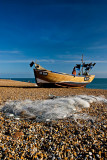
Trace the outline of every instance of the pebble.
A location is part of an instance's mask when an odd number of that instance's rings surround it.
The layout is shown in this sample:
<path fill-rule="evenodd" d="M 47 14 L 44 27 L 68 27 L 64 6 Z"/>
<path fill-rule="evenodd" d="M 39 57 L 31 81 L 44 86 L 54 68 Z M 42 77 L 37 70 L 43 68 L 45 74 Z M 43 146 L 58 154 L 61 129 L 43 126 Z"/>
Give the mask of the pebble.
<path fill-rule="evenodd" d="M 20 118 L 19 117 L 15 117 L 15 120 L 20 120 Z"/>
<path fill-rule="evenodd" d="M 45 122 L 38 122 L 34 119 L 32 120 L 13 116 L 7 116 L 0 111 L 0 159 L 4 159 L 11 160 L 9 159 L 24 160 L 30 159 L 35 160 L 45 160 L 49 159 L 56 160 L 62 160 L 89 159 L 95 160 L 97 159 L 106 160 L 106 118 L 107 114 L 106 109 L 106 104 L 96 104 L 92 103 L 90 108 L 83 108 L 80 113 L 86 113 L 95 118 L 95 120 L 88 119 L 86 120 L 76 119 L 76 121 L 71 117 L 63 119 L 51 121 L 49 120 Z M 107 99 L 107 91 L 103 90 L 76 89 L 62 88 L 49 89 L 39 88 L 39 92 L 37 88 L 12 88 L 0 87 L 0 103 L 4 104 L 3 103 L 8 100 L 27 99 L 32 99 L 32 100 L 45 98 L 49 99 L 49 92 L 53 99 L 53 95 L 58 96 L 67 95 L 65 96 L 72 95 L 81 94 L 85 92 L 87 94 L 98 95 L 103 94 Z"/>
<path fill-rule="evenodd" d="M 4 114 L 0 113 L 1 121 L 0 127 L 2 128 L 0 131 L 0 158 L 3 159 L 12 159 L 14 156 L 14 159 L 40 159 L 38 160 L 47 159 L 59 160 L 66 159 L 64 160 L 73 159 L 98 159 L 102 158 L 103 160 L 105 157 L 106 145 L 106 137 L 105 133 L 106 129 L 104 126 L 102 131 L 102 125 L 106 125 L 104 120 L 102 116 L 101 115 L 99 122 L 97 118 L 93 123 L 94 127 L 92 129 L 89 122 L 90 121 L 84 121 L 78 120 L 78 123 L 71 118 L 64 119 L 45 122 L 36 122 L 36 120 L 29 120 L 19 118 L 18 120 L 14 116 L 13 118 L 5 116 Z M 84 125 L 85 130 L 82 130 L 83 126 L 79 125 L 79 123 L 85 124 Z M 94 110 L 94 114 L 97 115 L 95 111 Z"/>
<path fill-rule="evenodd" d="M 92 152 L 89 152 L 90 157 L 92 154 Z"/>
<path fill-rule="evenodd" d="M 11 117 L 14 117 L 14 114 L 10 114 L 7 116 Z"/>

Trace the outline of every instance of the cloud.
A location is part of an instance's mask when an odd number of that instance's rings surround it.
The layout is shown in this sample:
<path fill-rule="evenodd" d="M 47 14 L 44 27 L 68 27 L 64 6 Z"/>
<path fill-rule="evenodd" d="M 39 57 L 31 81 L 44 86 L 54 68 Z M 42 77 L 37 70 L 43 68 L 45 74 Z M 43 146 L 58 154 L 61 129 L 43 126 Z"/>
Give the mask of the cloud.
<path fill-rule="evenodd" d="M 103 49 L 107 49 L 107 45 L 101 45 L 97 46 L 94 46 L 86 48 L 87 49 L 92 50 Z"/>
<path fill-rule="evenodd" d="M 65 54 L 61 54 L 56 56 L 61 59 L 66 59 L 64 58 L 68 59 L 66 58 L 71 59 L 80 59 L 80 56 L 78 55 L 74 55 L 70 52 L 72 51 L 65 51 Z"/>
<path fill-rule="evenodd" d="M 32 62 L 33 59 L 30 59 L 26 60 L 0 60 L 0 63 L 28 63 Z M 54 63 L 58 60 L 48 59 L 50 60 L 46 59 L 41 59 L 39 60 L 38 58 L 37 63 L 40 62 L 53 63 Z"/>
<path fill-rule="evenodd" d="M 1 60 L 0 63 L 28 63 L 32 61 L 33 60 Z"/>
<path fill-rule="evenodd" d="M 22 53 L 22 51 L 14 50 L 0 50 L 0 53 L 5 54 L 18 54 Z"/>
<path fill-rule="evenodd" d="M 57 61 L 53 59 L 41 59 L 37 61 L 40 62 L 44 62 L 51 63 L 55 63 Z"/>
<path fill-rule="evenodd" d="M 81 63 L 81 61 L 77 59 L 78 60 L 62 60 L 48 59 L 39 59 L 38 58 L 37 63 L 41 62 L 52 63 Z M 29 59 L 27 60 L 0 60 L 0 63 L 29 63 L 34 59 Z M 94 61 L 95 60 L 89 60 L 84 62 L 89 63 L 93 61 L 93 62 L 100 63 L 107 63 L 107 60 L 100 60 L 102 61 L 98 60 Z"/>
<path fill-rule="evenodd" d="M 56 60 L 56 62 L 71 63 L 81 63 L 81 61 L 79 60 Z M 99 61 L 87 60 L 89 61 L 85 61 L 85 63 L 95 62 L 96 63 L 107 63 L 107 60 L 103 61 Z"/>
<path fill-rule="evenodd" d="M 107 74 L 107 71 L 99 71 L 97 72 L 93 72 L 96 74 Z"/>
<path fill-rule="evenodd" d="M 104 60 L 100 61 L 94 61 L 97 63 L 107 63 L 107 60 L 104 61 Z"/>

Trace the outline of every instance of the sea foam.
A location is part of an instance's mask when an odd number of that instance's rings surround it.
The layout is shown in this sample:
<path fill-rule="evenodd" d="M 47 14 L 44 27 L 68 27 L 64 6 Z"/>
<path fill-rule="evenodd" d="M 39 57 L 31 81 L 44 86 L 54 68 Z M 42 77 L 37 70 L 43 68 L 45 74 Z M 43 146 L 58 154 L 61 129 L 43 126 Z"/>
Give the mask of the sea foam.
<path fill-rule="evenodd" d="M 89 95 L 76 95 L 78 96 L 73 96 L 69 97 L 59 98 L 44 100 L 39 100 L 31 101 L 33 100 L 16 101 L 12 101 L 6 102 L 4 106 L 2 108 L 2 112 L 3 112 L 7 115 L 12 114 L 17 117 L 17 116 L 21 117 L 23 116 L 27 118 L 35 117 L 37 121 L 43 121 L 61 119 L 66 118 L 71 116 L 75 119 L 79 118 L 77 117 L 85 118 L 89 116 L 85 115 L 81 116 L 82 115 L 78 113 L 81 111 L 81 108 L 89 108 L 91 103 L 96 102 L 96 103 L 100 102 L 107 103 L 107 99 L 101 97 Z"/>

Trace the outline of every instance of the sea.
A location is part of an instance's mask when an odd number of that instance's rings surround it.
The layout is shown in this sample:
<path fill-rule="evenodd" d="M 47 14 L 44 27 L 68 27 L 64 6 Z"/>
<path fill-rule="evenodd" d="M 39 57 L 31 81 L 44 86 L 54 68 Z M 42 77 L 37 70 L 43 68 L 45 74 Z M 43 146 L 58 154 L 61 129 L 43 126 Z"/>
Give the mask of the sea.
<path fill-rule="evenodd" d="M 103 89 L 107 90 L 107 78 L 95 78 L 91 83 L 86 86 L 86 88 L 97 89 Z M 24 82 L 28 82 L 35 83 L 35 79 L 33 78 L 11 78 L 11 80 L 15 80 Z"/>

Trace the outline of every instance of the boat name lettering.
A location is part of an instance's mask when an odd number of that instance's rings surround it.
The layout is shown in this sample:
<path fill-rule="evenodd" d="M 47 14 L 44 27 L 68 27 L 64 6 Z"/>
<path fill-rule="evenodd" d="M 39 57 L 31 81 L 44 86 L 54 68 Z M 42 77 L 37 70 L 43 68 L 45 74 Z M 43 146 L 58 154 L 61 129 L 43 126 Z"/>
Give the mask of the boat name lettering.
<path fill-rule="evenodd" d="M 84 81 L 88 81 L 89 79 L 89 77 L 84 77 Z"/>
<path fill-rule="evenodd" d="M 49 74 L 46 72 L 39 72 L 40 76 L 41 75 L 47 76 Z"/>
<path fill-rule="evenodd" d="M 47 76 L 49 74 L 47 72 L 43 72 L 43 75 Z"/>
<path fill-rule="evenodd" d="M 42 75 L 42 72 L 39 72 L 40 75 Z"/>

